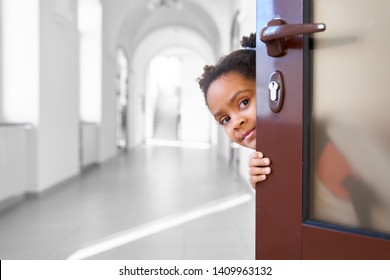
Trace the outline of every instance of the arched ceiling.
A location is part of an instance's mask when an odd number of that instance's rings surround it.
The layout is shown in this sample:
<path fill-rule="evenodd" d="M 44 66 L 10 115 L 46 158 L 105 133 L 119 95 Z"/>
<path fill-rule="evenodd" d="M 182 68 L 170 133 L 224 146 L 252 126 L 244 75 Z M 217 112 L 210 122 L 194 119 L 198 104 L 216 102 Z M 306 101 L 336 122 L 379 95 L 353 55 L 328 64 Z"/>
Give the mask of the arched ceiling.
<path fill-rule="evenodd" d="M 209 62 L 212 63 L 215 58 L 214 51 L 203 37 L 194 31 L 185 27 L 177 27 L 173 28 L 169 26 L 166 26 L 149 33 L 142 39 L 134 50 L 132 59 L 133 65 L 140 65 L 141 62 L 149 61 L 154 57 L 163 51 L 175 49 L 189 49 L 195 52 Z M 160 39 L 164 37 L 164 41 Z"/>
<path fill-rule="evenodd" d="M 181 10 L 164 8 L 156 11 L 151 11 L 147 9 L 147 1 L 142 1 L 142 3 L 130 10 L 124 19 L 118 31 L 116 40 L 118 44 L 128 50 L 130 58 L 139 44 L 152 34 L 159 30 L 165 30 L 168 28 L 179 30 L 187 30 L 187 33 L 197 34 L 197 38 L 203 38 L 202 43 L 207 42 L 209 46 L 208 49 L 212 49 L 214 57 L 220 51 L 221 39 L 217 24 L 209 12 L 195 1 L 191 0 L 182 0 L 183 4 Z M 198 43 L 193 40 L 185 42 L 179 42 L 180 37 L 175 38 L 171 36 L 168 38 L 164 38 L 164 42 L 162 45 L 168 45 L 183 44 L 190 48 L 196 49 Z M 148 47 L 154 48 L 153 44 L 162 46 L 159 42 L 152 42 Z M 190 41 L 193 45 L 189 45 Z"/>

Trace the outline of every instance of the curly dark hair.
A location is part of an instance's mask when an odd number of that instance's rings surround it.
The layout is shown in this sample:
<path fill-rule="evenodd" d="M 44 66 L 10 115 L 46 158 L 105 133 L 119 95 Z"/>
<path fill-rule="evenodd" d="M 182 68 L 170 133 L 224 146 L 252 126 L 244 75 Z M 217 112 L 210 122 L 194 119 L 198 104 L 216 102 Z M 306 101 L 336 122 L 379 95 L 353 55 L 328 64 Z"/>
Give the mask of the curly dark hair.
<path fill-rule="evenodd" d="M 220 58 L 216 65 L 207 65 L 203 67 L 204 72 L 197 80 L 201 89 L 204 94 L 205 101 L 207 106 L 207 93 L 211 83 L 219 78 L 224 75 L 234 72 L 238 73 L 248 79 L 256 79 L 256 52 L 253 50 L 256 46 L 256 33 L 252 33 L 248 36 L 244 36 L 241 41 L 241 46 L 245 49 L 240 49 Z"/>

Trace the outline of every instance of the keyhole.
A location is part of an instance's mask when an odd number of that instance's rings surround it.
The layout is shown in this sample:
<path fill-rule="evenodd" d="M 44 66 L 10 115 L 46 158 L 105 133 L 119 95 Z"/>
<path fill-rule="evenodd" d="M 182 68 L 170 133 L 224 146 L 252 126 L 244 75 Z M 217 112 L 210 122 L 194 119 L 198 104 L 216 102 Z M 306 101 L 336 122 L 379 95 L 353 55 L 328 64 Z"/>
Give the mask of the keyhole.
<path fill-rule="evenodd" d="M 277 82 L 273 81 L 271 81 L 271 83 L 269 85 L 270 93 L 270 97 L 271 101 L 276 101 L 278 97 L 277 94 L 277 92 L 279 88 L 279 84 Z"/>
<path fill-rule="evenodd" d="M 281 72 L 277 70 L 276 71 L 272 73 L 268 81 L 269 95 L 268 103 L 272 112 L 277 113 L 282 109 L 285 92 L 285 90 L 283 82 L 283 77 L 282 72 Z"/>

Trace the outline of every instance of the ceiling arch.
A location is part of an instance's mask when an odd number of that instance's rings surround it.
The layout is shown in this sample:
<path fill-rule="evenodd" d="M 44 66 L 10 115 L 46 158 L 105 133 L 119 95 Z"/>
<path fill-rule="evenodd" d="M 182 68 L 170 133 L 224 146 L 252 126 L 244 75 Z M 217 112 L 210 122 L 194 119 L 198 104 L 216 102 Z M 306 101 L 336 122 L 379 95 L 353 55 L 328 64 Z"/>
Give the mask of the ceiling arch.
<path fill-rule="evenodd" d="M 134 65 L 139 65 L 140 62 L 150 61 L 154 57 L 165 50 L 174 48 L 177 49 L 188 49 L 197 53 L 207 61 L 211 63 L 215 60 L 215 54 L 213 49 L 201 35 L 193 30 L 185 27 L 177 27 L 167 26 L 158 29 L 150 33 L 139 42 L 133 53 L 132 60 Z M 160 39 L 164 37 L 164 41 Z"/>
<path fill-rule="evenodd" d="M 117 34 L 116 43 L 126 48 L 131 57 L 139 44 L 156 31 L 160 29 L 165 30 L 169 28 L 184 30 L 192 30 L 192 34 L 196 34 L 197 38 L 203 37 L 202 42 L 207 42 L 213 51 L 214 55 L 220 51 L 221 43 L 220 33 L 217 24 L 209 12 L 200 5 L 195 2 L 187 0 L 183 1 L 183 5 L 180 10 L 174 9 L 162 9 L 152 12 L 148 10 L 145 1 L 143 5 L 139 5 L 136 9 L 131 10 L 124 19 Z M 171 45 L 179 40 L 172 37 L 162 39 L 161 36 L 159 39 L 168 43 L 172 38 Z M 153 42 L 147 47 L 152 47 L 159 42 Z M 195 42 L 194 48 L 198 44 Z"/>

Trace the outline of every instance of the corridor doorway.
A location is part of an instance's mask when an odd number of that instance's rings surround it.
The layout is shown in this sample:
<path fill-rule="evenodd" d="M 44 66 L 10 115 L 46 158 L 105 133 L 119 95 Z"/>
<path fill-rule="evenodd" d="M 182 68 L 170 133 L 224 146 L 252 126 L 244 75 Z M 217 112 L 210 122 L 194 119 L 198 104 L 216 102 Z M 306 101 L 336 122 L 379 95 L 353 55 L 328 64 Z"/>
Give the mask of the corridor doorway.
<path fill-rule="evenodd" d="M 156 57 L 150 62 L 151 96 L 153 105 L 152 134 L 152 139 L 163 140 L 169 140 L 176 141 L 180 139 L 180 118 L 181 114 L 180 109 L 181 97 L 181 73 L 182 63 L 179 57 L 175 56 L 162 55 Z"/>
<path fill-rule="evenodd" d="M 196 79 L 205 63 L 203 59 L 193 51 L 185 48 L 172 48 L 162 52 L 156 56 L 150 61 L 147 79 L 145 103 L 146 117 L 146 142 L 168 142 L 178 144 L 204 144 L 209 145 L 211 140 L 211 119 L 204 103 L 203 96 L 199 89 Z"/>

